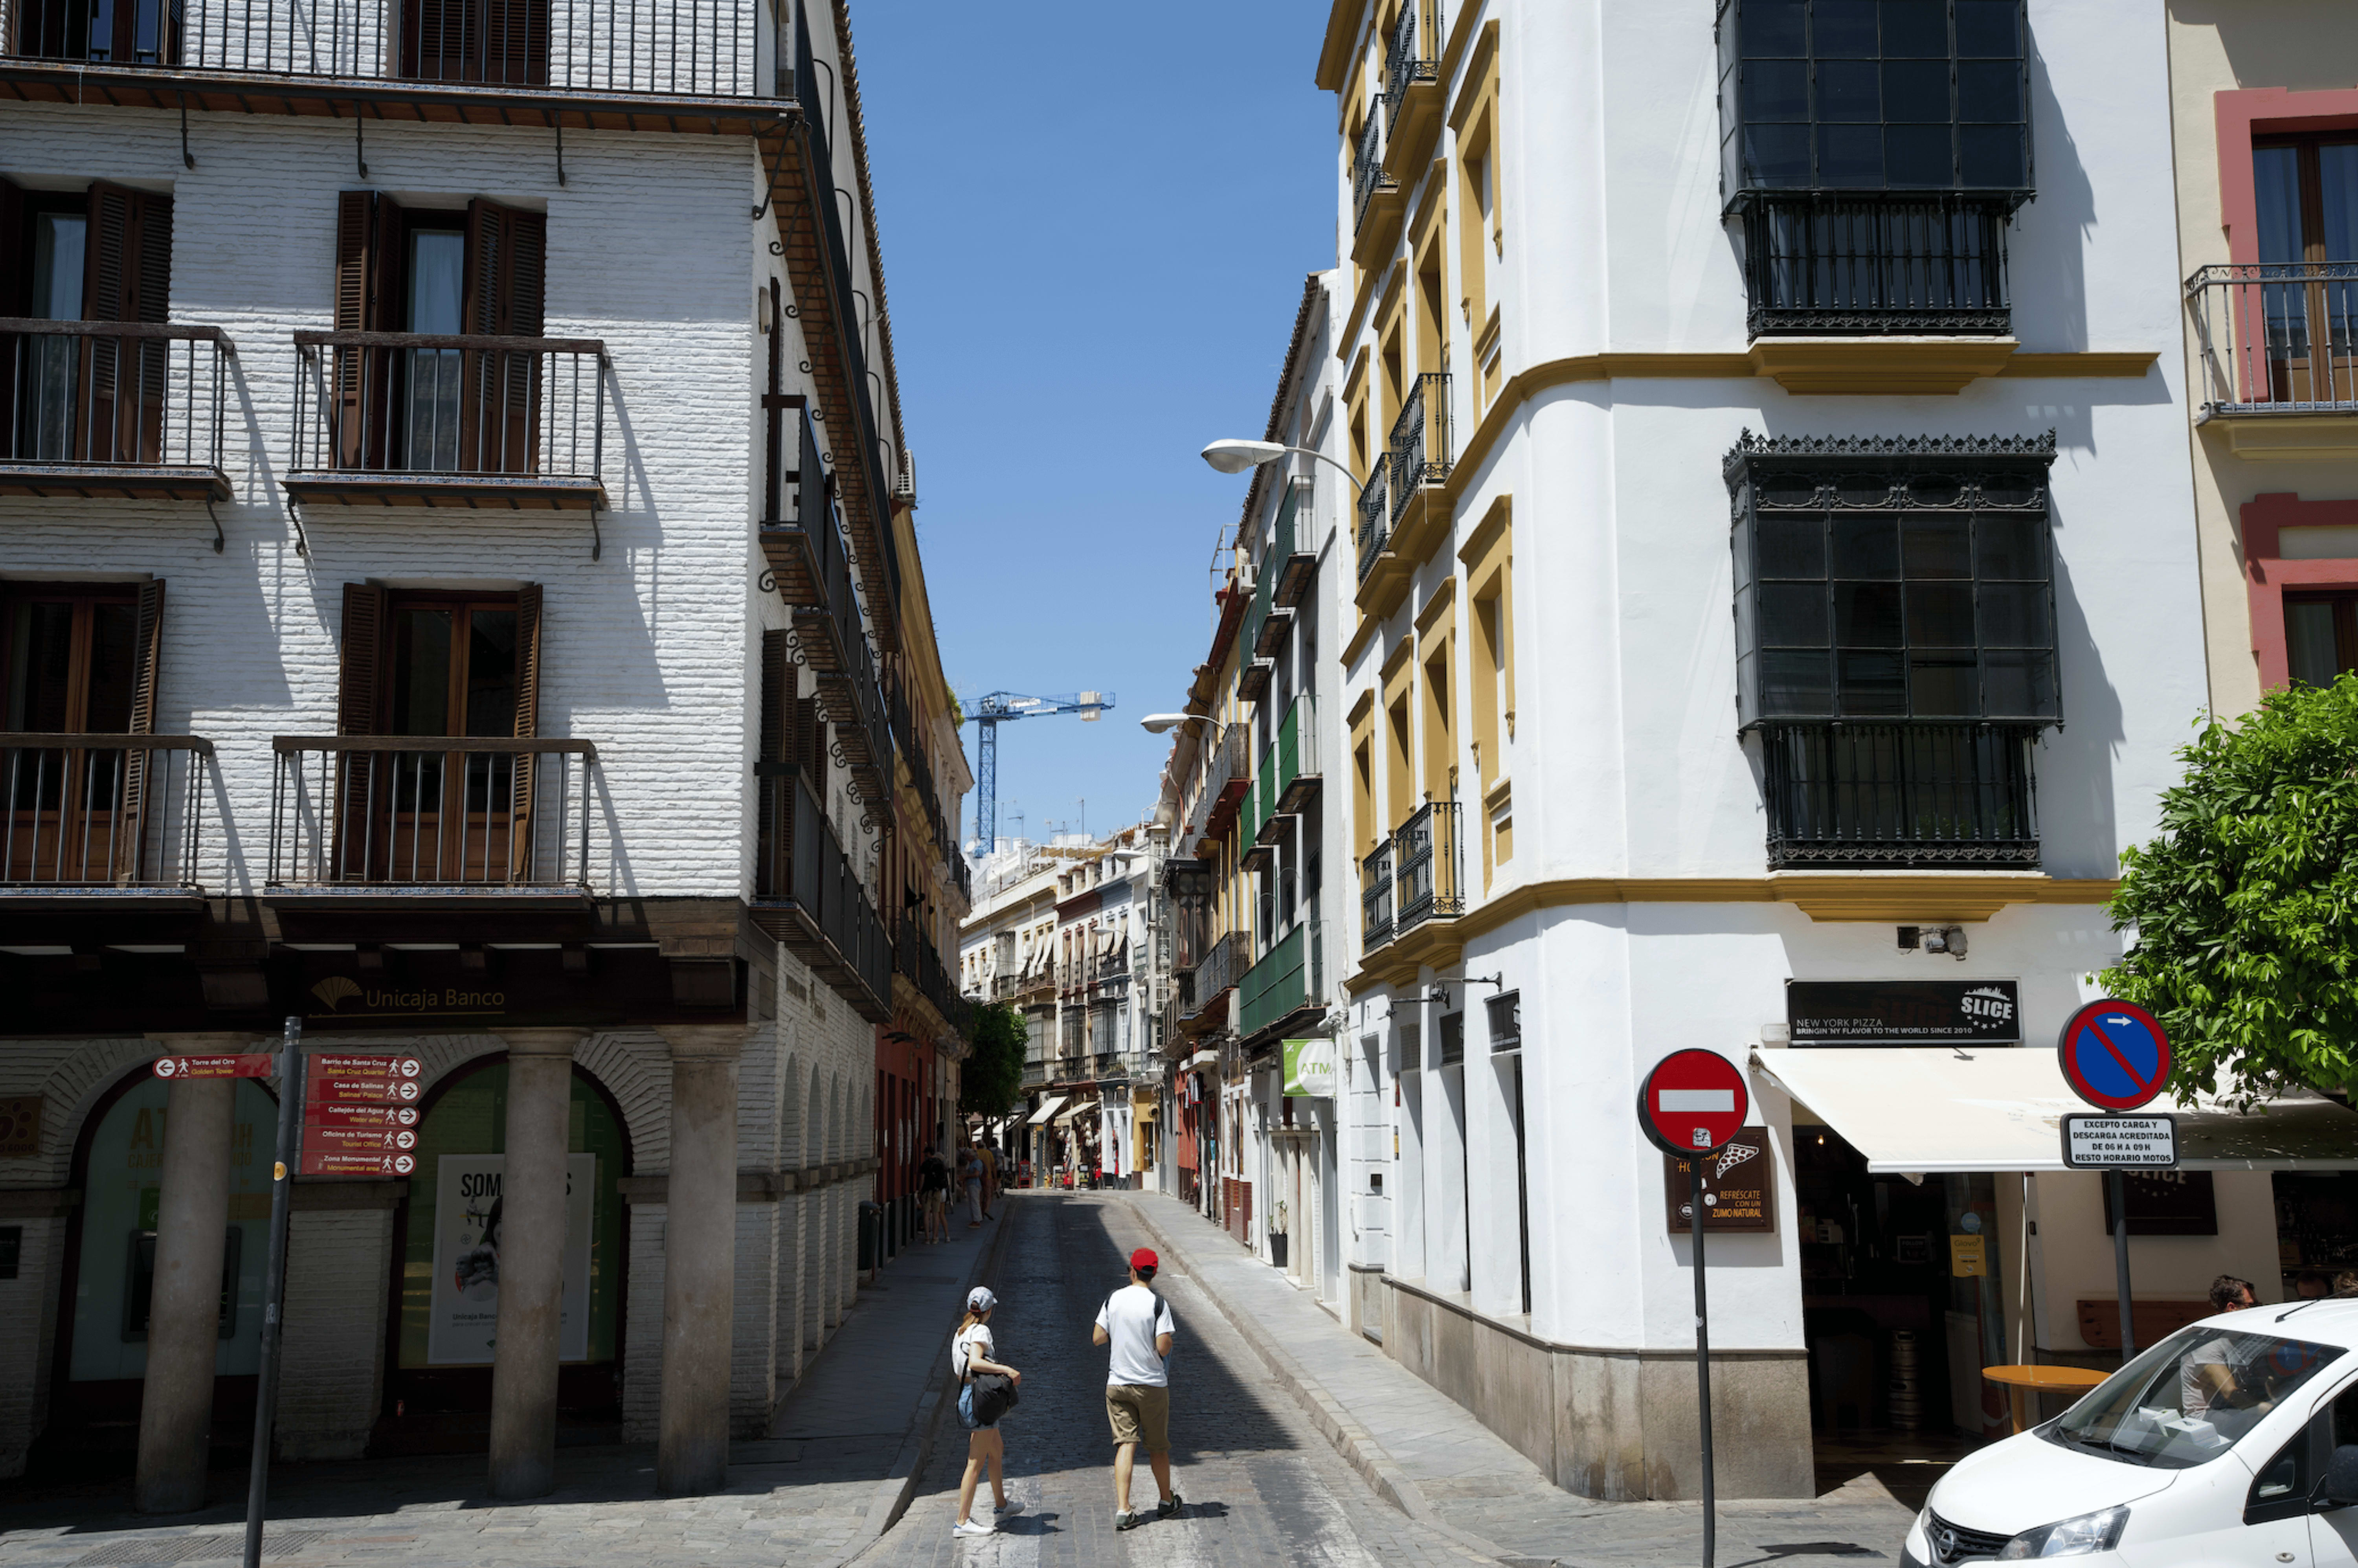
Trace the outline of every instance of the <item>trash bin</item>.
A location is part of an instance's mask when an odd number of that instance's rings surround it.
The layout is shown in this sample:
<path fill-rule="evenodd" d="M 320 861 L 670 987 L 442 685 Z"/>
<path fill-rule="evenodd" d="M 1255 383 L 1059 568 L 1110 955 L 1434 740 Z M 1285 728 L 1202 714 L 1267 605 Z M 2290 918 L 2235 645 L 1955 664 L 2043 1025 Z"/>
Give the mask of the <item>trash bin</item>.
<path fill-rule="evenodd" d="M 882 1233 L 882 1206 L 872 1201 L 862 1200 L 858 1206 L 859 1253 L 857 1269 L 863 1272 L 871 1271 L 878 1266 L 878 1254 Z"/>

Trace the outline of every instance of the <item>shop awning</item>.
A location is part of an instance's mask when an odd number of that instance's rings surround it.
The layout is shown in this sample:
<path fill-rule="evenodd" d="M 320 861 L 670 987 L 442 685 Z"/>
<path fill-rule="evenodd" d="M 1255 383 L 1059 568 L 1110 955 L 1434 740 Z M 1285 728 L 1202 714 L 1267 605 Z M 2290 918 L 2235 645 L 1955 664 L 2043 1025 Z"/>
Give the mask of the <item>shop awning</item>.
<path fill-rule="evenodd" d="M 2061 1170 L 2061 1116 L 2093 1110 L 2066 1087 L 2053 1050 L 2035 1047 L 1893 1047 L 1755 1050 L 1750 1059 L 1757 1073 L 1830 1126 L 1866 1157 L 1870 1171 L 1885 1174 Z M 2205 1170 L 2358 1168 L 2358 1114 L 2322 1098 L 2277 1098 L 2248 1116 L 2210 1098 L 2186 1108 L 2165 1098 L 2149 1108 L 2177 1118 L 2181 1168 Z"/>
<path fill-rule="evenodd" d="M 1069 1097 L 1056 1096 L 1050 1098 L 1026 1120 L 1026 1125 L 1036 1126 L 1047 1123 L 1065 1104 Z"/>

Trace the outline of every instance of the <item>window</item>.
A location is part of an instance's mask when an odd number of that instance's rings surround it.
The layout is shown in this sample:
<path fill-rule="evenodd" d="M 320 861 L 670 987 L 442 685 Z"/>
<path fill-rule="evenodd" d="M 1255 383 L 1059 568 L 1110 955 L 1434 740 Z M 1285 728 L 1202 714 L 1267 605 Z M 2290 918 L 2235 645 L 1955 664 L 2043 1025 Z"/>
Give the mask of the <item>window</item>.
<path fill-rule="evenodd" d="M 548 0 L 403 0 L 401 74 L 415 80 L 535 86 L 547 83 L 550 21 Z"/>
<path fill-rule="evenodd" d="M 2290 678 L 2295 683 L 2315 686 L 2330 685 L 2340 673 L 2358 668 L 2358 594 L 2288 597 L 2285 602 L 2286 638 Z"/>
<path fill-rule="evenodd" d="M 1487 1000 L 1486 1006 L 1492 1054 L 1497 1054 L 1520 1050 L 1521 1044 L 1520 1017 L 1520 991 L 1502 992 Z"/>
<path fill-rule="evenodd" d="M 2344 133 L 2337 139 L 2314 138 L 2255 146 L 2253 152 L 2259 260 L 2271 282 L 2261 287 L 2270 401 L 2347 402 L 2358 396 L 2358 281 L 2348 264 L 2358 261 L 2358 140 Z"/>
<path fill-rule="evenodd" d="M 168 317 L 172 227 L 172 198 L 99 181 L 80 193 L 29 192 L 0 178 L 0 315 L 54 321 L 166 322 Z M 163 340 L 54 334 L 37 331 L 0 336 L 6 373 L 0 375 L 0 450 L 15 461 L 160 463 L 170 353 Z"/>
<path fill-rule="evenodd" d="M 14 584 L 0 606 L 0 691 L 6 705 L 0 725 L 12 737 L 152 733 L 163 583 L 139 584 Z M 149 754 L 121 750 L 33 748 L 18 744 L 0 750 L 0 771 L 6 773 L 7 842 L 0 853 L 0 881 L 95 882 L 138 879 L 146 845 L 143 816 Z"/>
<path fill-rule="evenodd" d="M 1725 465 L 1733 508 L 1739 723 L 1761 746 L 1771 865 L 2034 864 L 2038 856 L 2029 747 L 2039 731 L 2061 720 L 2046 486 L 2053 438 L 1764 438 L 1746 434 Z"/>
<path fill-rule="evenodd" d="M 13 35 L 7 41 L 7 52 L 28 57 L 125 65 L 179 64 L 181 5 L 162 0 L 32 0 L 17 6 Z"/>
<path fill-rule="evenodd" d="M 1742 214 L 1754 335 L 1781 331 L 2005 332 L 2008 319 L 2004 270 L 2004 222 L 2031 194 L 2023 0 L 1722 0 L 1719 15 L 1723 191 L 1729 213 Z"/>

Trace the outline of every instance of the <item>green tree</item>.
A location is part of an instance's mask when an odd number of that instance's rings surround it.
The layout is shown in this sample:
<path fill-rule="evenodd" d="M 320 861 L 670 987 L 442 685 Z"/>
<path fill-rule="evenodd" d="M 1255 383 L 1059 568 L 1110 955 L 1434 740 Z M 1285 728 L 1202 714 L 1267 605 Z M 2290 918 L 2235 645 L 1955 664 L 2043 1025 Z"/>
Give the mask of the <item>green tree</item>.
<path fill-rule="evenodd" d="M 2124 958 L 2100 977 L 2111 994 L 2153 1011 L 2169 1032 L 2177 1058 L 2171 1084 L 2180 1099 L 2222 1090 L 2244 1103 L 2297 1086 L 2338 1092 L 2358 1079 L 2358 676 L 2345 674 L 2330 687 L 2277 690 L 2233 726 L 2212 719 L 2180 752 L 2186 777 L 2162 795 L 2158 838 L 2123 852 L 2123 884 L 2109 906 L 2115 929 L 2135 933 Z"/>
<path fill-rule="evenodd" d="M 1022 1016 L 1014 1007 L 1005 1003 L 988 1003 L 976 1006 L 971 1038 L 971 1051 L 961 1070 L 961 1110 L 988 1117 L 1005 1116 L 1013 1107 L 1021 1090 L 1027 1032 Z"/>

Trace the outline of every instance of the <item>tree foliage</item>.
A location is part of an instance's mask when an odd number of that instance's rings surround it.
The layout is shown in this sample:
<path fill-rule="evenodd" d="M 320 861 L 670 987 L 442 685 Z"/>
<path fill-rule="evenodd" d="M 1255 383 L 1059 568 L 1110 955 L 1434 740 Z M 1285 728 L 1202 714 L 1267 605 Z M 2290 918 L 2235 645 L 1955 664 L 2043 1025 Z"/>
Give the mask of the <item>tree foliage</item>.
<path fill-rule="evenodd" d="M 2110 994 L 2153 1011 L 2169 1032 L 2177 1058 L 2171 1084 L 2182 1102 L 2198 1089 L 2249 1101 L 2295 1086 L 2341 1091 L 2358 1079 L 2358 676 L 2344 674 L 2332 686 L 2276 691 L 2236 724 L 2207 721 L 2180 755 L 2187 766 L 2183 782 L 2163 793 L 2158 838 L 2123 853 L 2124 882 L 2110 906 L 2115 926 L 2135 935 L 2122 961 L 2101 977 Z"/>
<path fill-rule="evenodd" d="M 961 1069 L 961 1110 L 988 1117 L 1005 1116 L 1013 1107 L 1021 1089 L 1028 1033 L 1022 1013 L 1007 1003 L 986 1003 L 976 1006 L 969 1054 Z"/>

